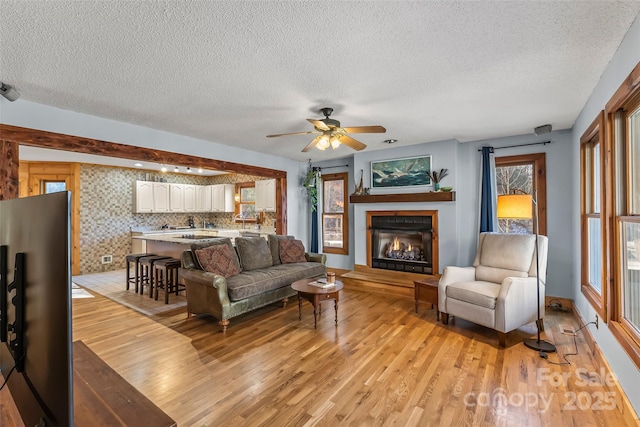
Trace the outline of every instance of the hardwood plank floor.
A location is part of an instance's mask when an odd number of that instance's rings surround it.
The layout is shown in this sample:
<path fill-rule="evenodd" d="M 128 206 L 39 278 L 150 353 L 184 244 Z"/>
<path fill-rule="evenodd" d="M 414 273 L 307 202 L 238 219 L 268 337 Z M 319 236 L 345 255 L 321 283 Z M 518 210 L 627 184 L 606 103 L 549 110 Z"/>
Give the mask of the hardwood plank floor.
<path fill-rule="evenodd" d="M 496 332 L 460 319 L 452 319 L 447 327 L 436 321 L 435 311 L 422 304 L 417 314 L 412 300 L 344 289 L 339 306 L 339 325 L 335 327 L 332 302 L 325 303 L 315 331 L 311 305 L 304 302 L 301 322 L 296 303 L 283 308 L 273 305 L 232 320 L 226 335 L 221 334 L 216 318 L 208 317 L 187 317 L 183 309 L 148 317 L 103 297 L 73 300 L 74 340 L 81 340 L 181 426 L 309 426 L 313 425 L 394 426 L 543 426 L 552 425 L 625 426 L 620 410 L 610 403 L 621 400 L 615 388 L 596 376 L 599 372 L 582 335 L 578 333 L 578 356 L 569 356 L 572 366 L 553 365 L 522 345 L 523 338 L 535 335 L 533 324 L 507 335 L 507 349 L 499 348 Z M 570 313 L 548 312 L 546 319 L 546 337 L 558 345 L 559 354 L 551 354 L 549 361 L 564 361 L 560 355 L 574 352 L 573 337 L 561 334 L 559 324 L 579 325 Z"/>

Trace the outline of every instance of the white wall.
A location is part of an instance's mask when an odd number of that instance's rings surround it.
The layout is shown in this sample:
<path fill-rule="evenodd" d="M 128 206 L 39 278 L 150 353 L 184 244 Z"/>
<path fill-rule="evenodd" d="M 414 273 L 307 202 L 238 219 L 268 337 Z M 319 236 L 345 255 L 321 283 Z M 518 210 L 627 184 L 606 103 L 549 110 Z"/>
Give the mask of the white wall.
<path fill-rule="evenodd" d="M 0 122 L 6 124 L 124 144 L 149 148 L 238 163 L 286 171 L 287 175 L 287 191 L 288 233 L 298 236 L 306 235 L 308 215 L 298 215 L 308 208 L 300 184 L 306 168 L 306 164 L 288 159 L 236 148 L 212 142 L 102 118 L 34 103 L 21 99 L 11 103 L 0 96 Z"/>
<path fill-rule="evenodd" d="M 629 30 L 611 61 L 574 124 L 572 138 L 572 179 L 574 191 L 572 197 L 571 224 L 573 228 L 572 246 L 577 249 L 573 252 L 573 277 L 572 286 L 575 303 L 582 316 L 588 321 L 594 319 L 596 313 L 580 291 L 580 225 L 580 204 L 579 139 L 586 129 L 593 121 L 609 100 L 613 94 L 624 81 L 632 70 L 640 61 L 640 15 Z M 635 410 L 636 414 L 640 414 L 640 372 L 636 367 L 605 324 L 601 323 L 599 329 L 590 328 L 594 336 Z"/>

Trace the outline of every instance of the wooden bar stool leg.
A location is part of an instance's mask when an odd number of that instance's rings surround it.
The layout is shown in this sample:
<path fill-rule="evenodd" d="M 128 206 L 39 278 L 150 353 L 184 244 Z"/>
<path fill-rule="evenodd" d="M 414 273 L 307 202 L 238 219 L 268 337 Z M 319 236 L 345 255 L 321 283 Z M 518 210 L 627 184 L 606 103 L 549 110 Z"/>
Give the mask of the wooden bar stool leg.
<path fill-rule="evenodd" d="M 130 267 L 131 263 L 128 259 L 126 262 L 126 290 L 129 290 L 130 288 L 130 278 L 131 280 Z"/>
<path fill-rule="evenodd" d="M 139 271 L 140 266 L 139 259 L 137 259 L 135 265 L 135 292 L 138 293 L 139 291 L 140 278 Z"/>
<path fill-rule="evenodd" d="M 150 287 L 149 288 L 149 298 L 153 298 L 154 294 L 154 288 L 156 288 L 158 288 L 157 287 L 158 271 L 153 265 L 150 267 L 152 270 Z M 157 293 L 157 289 L 156 289 L 156 291 Z"/>
<path fill-rule="evenodd" d="M 164 300 L 165 304 L 168 304 L 168 296 L 171 290 L 173 272 L 168 267 L 166 273 L 165 277 Z"/>

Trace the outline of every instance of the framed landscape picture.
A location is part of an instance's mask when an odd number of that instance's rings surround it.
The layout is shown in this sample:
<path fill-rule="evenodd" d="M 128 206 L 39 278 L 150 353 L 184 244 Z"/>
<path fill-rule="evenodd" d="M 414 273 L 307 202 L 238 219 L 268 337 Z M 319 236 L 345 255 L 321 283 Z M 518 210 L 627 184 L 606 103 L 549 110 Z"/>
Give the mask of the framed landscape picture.
<path fill-rule="evenodd" d="M 431 180 L 429 174 L 431 170 L 431 156 L 414 157 L 379 161 L 371 161 L 371 178 L 372 188 L 414 187 L 431 185 Z"/>

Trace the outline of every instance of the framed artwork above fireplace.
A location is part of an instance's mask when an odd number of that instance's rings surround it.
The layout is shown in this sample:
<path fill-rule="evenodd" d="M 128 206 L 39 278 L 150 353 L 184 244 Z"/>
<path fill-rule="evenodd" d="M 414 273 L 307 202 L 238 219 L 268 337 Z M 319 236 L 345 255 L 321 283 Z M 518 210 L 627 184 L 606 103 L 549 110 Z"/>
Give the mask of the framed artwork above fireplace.
<path fill-rule="evenodd" d="M 431 163 L 431 155 L 378 161 L 371 161 L 371 182 L 372 188 L 416 187 L 428 186 L 432 184 L 430 179 Z"/>

